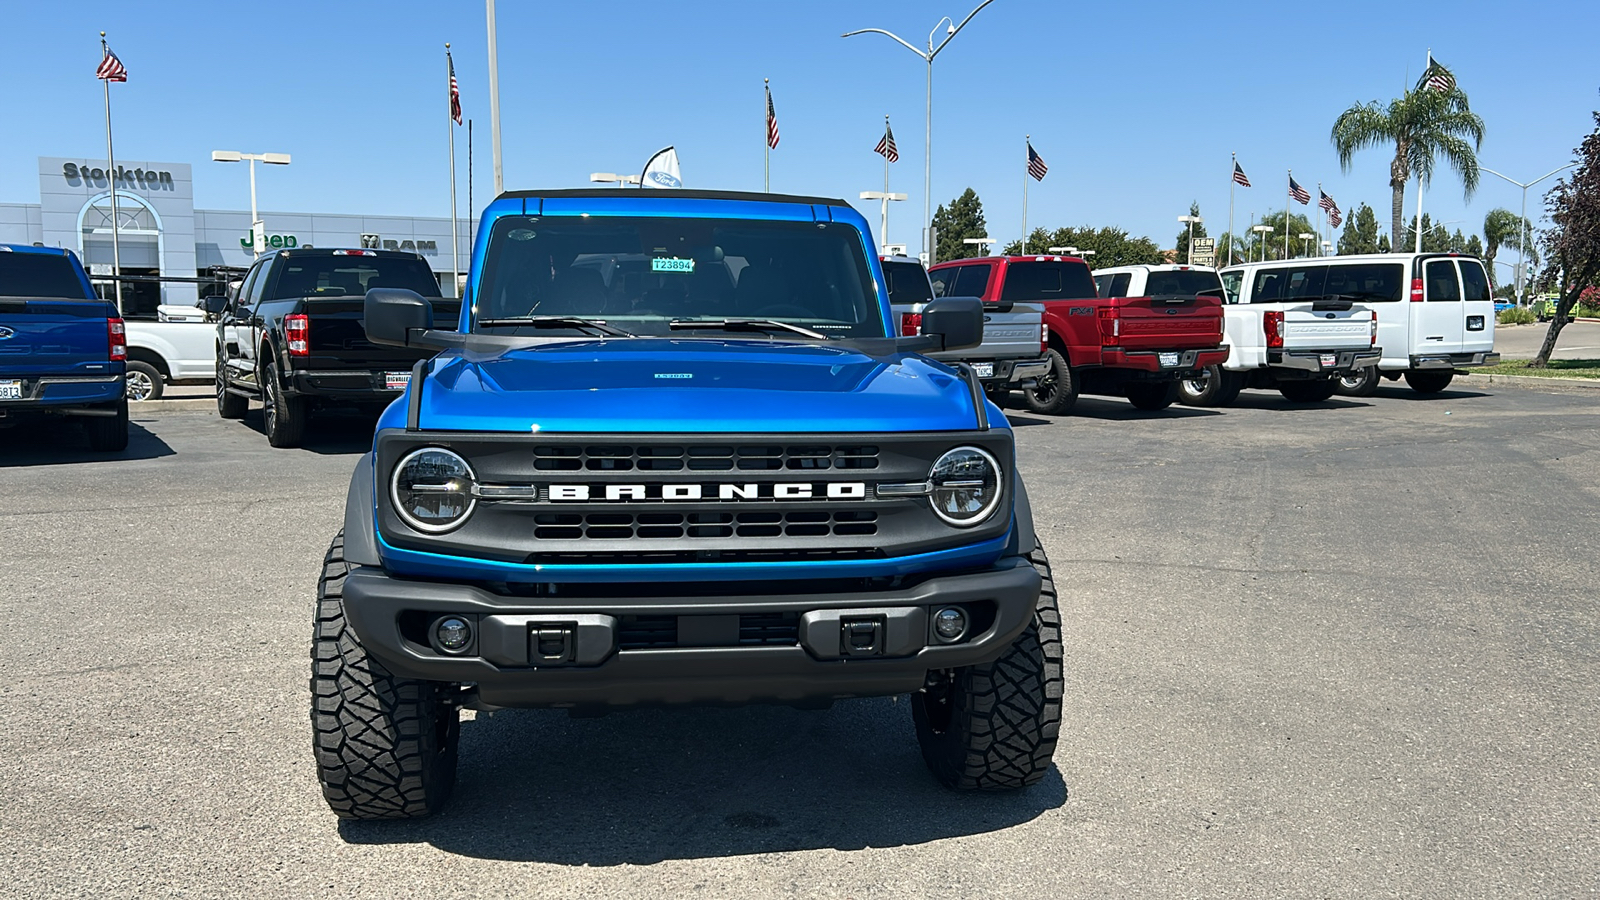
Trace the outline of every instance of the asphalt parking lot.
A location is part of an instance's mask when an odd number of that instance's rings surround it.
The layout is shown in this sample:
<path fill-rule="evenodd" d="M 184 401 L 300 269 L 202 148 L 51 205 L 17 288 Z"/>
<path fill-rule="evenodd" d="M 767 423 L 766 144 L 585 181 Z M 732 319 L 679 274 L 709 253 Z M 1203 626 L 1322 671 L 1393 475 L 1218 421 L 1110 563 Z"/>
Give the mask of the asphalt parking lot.
<path fill-rule="evenodd" d="M 1053 774 L 1015 795 L 961 796 L 938 789 L 922 767 L 905 702 L 857 701 L 821 711 L 762 708 L 627 712 L 593 720 L 520 710 L 465 722 L 458 794 L 446 814 L 422 823 L 340 825 L 323 804 L 314 778 L 306 710 L 312 596 L 322 553 L 341 522 L 345 483 L 371 422 L 335 420 L 305 450 L 270 450 L 254 413 L 245 424 L 186 409 L 138 417 L 129 451 L 116 459 L 92 455 L 75 430 L 0 432 L 0 600 L 10 622 L 0 652 L 0 892 L 15 896 L 367 896 L 714 897 L 1589 896 L 1600 868 L 1600 622 L 1595 538 L 1600 532 L 1600 394 L 1574 389 L 1456 389 L 1429 400 L 1388 385 L 1375 398 L 1289 409 L 1275 393 L 1245 392 L 1238 408 L 1139 414 L 1122 401 L 1085 399 L 1072 419 L 1012 416 L 1036 514 L 1061 590 L 1068 649 L 1067 713 Z"/>

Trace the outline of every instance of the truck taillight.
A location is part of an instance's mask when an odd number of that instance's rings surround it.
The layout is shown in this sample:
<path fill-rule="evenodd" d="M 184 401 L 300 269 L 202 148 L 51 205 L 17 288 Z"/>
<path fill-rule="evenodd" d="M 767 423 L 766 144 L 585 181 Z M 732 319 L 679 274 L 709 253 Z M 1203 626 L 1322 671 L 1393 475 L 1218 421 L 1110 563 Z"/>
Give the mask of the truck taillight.
<path fill-rule="evenodd" d="M 289 357 L 302 357 L 310 355 L 309 346 L 309 317 L 304 314 L 292 314 L 284 317 L 283 325 Z"/>
<path fill-rule="evenodd" d="M 1048 338 L 1049 332 L 1047 323 L 1041 322 L 1040 329 L 1040 350 L 1041 354 L 1045 353 L 1048 349 Z"/>
<path fill-rule="evenodd" d="M 1102 307 L 1098 312 L 1102 346 L 1114 346 L 1120 342 L 1120 319 L 1117 309 L 1110 307 Z"/>
<path fill-rule="evenodd" d="M 1266 347 L 1271 348 L 1282 348 L 1284 344 L 1284 321 L 1285 315 L 1283 311 L 1267 311 L 1264 316 L 1263 324 L 1266 340 Z"/>
<path fill-rule="evenodd" d="M 1424 299 L 1424 284 L 1422 278 L 1414 278 L 1412 282 L 1410 294 L 1410 302 L 1422 302 Z"/>
<path fill-rule="evenodd" d="M 902 336 L 916 336 L 920 334 L 920 330 L 922 318 L 921 313 L 902 313 L 900 321 L 900 332 Z"/>
<path fill-rule="evenodd" d="M 1376 309 L 1370 312 L 1371 317 L 1370 338 L 1369 346 L 1376 346 L 1376 342 L 1378 334 L 1378 315 Z"/>
<path fill-rule="evenodd" d="M 108 345 L 109 361 L 125 361 L 127 357 L 126 328 L 124 320 L 120 318 L 107 318 Z"/>

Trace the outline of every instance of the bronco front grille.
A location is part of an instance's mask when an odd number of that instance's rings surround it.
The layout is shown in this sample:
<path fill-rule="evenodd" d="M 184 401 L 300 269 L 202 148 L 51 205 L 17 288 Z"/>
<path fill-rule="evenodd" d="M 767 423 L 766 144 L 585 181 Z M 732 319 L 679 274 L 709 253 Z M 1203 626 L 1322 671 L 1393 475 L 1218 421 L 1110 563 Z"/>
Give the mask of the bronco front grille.
<path fill-rule="evenodd" d="M 770 511 L 690 513 L 656 512 L 641 513 L 615 512 L 570 513 L 542 512 L 533 516 L 535 538 L 539 540 L 673 540 L 689 538 L 860 536 L 876 534 L 878 513 L 871 511 L 848 510 L 844 511 Z"/>
<path fill-rule="evenodd" d="M 533 447 L 535 469 L 544 471 L 763 471 L 840 469 L 845 470 L 877 469 L 879 464 L 879 448 L 873 445 L 833 444 L 758 445 L 616 444 L 563 445 L 544 444 Z"/>

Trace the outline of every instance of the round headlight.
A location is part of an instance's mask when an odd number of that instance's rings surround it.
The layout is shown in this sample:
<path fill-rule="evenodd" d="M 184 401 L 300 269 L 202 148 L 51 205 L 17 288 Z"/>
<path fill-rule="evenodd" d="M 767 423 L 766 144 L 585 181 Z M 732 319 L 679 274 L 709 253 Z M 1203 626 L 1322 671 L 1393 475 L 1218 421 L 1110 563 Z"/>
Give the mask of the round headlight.
<path fill-rule="evenodd" d="M 1001 497 L 1000 466 L 989 453 L 974 447 L 960 447 L 947 452 L 935 462 L 929 477 L 932 487 L 930 499 L 934 511 L 944 521 L 958 527 L 968 527 L 979 524 L 989 518 L 998 506 Z"/>
<path fill-rule="evenodd" d="M 440 448 L 425 448 L 413 452 L 403 458 L 394 471 L 391 494 L 396 513 L 411 527 L 419 531 L 434 534 L 446 532 L 460 526 L 474 509 L 476 501 L 473 493 L 475 477 L 468 463 L 456 453 Z"/>

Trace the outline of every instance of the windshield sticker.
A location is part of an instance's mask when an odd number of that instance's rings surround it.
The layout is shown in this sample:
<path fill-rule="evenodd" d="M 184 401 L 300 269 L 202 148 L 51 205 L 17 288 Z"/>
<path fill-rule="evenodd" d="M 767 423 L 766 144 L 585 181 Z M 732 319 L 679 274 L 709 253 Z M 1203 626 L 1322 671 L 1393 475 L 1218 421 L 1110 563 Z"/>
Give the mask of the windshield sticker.
<path fill-rule="evenodd" d="M 652 272 L 689 273 L 694 272 L 695 260 L 691 258 L 652 258 Z"/>

